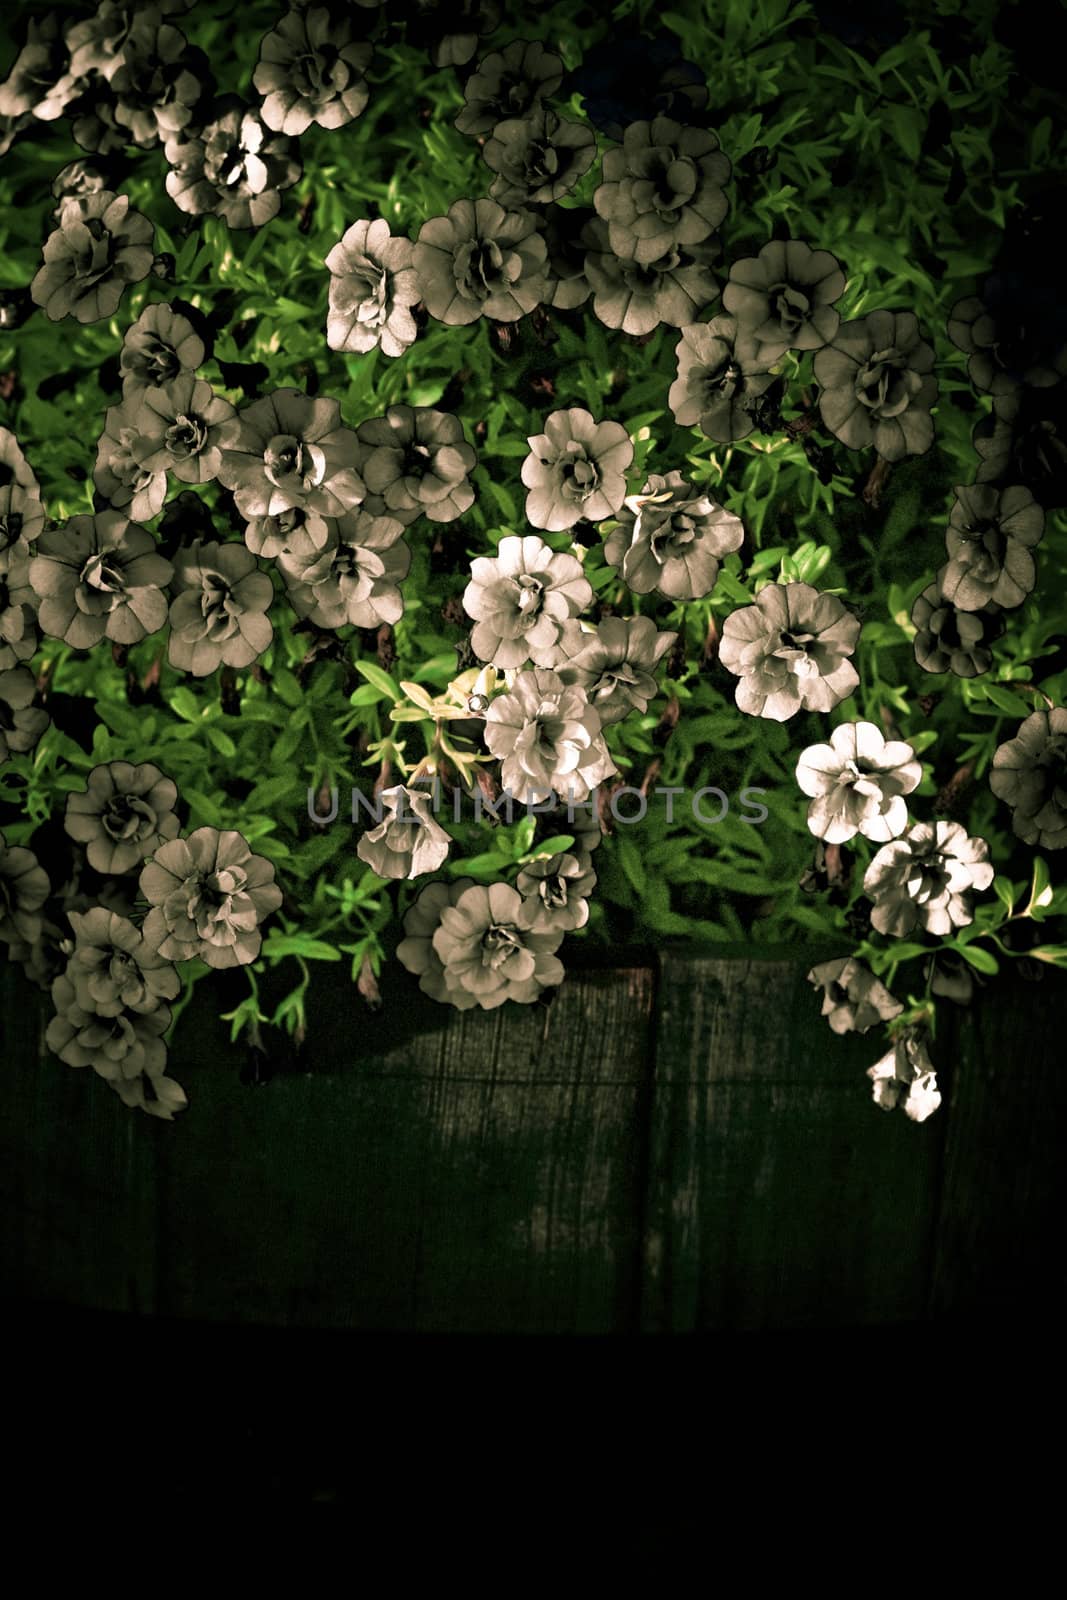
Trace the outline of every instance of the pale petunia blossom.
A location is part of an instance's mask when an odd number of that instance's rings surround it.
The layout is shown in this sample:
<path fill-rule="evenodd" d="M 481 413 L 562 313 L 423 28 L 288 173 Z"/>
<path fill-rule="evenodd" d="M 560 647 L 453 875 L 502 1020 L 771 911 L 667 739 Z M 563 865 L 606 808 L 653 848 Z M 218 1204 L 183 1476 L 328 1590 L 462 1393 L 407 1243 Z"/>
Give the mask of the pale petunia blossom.
<path fill-rule="evenodd" d="M 810 746 L 801 754 L 796 769 L 797 782 L 804 793 L 813 797 L 807 816 L 809 830 L 828 844 L 842 844 L 858 834 L 881 844 L 901 835 L 908 824 L 908 808 L 903 797 L 913 791 L 922 779 L 922 768 L 911 746 L 903 741 L 888 741 L 873 722 L 844 723 L 833 731 L 830 742 Z"/>

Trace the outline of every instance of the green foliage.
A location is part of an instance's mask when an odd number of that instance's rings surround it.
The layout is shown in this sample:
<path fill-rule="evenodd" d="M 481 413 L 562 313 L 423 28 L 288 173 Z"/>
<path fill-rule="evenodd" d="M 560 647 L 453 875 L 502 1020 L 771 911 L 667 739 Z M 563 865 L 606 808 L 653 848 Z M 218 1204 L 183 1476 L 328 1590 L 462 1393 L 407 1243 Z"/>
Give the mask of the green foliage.
<path fill-rule="evenodd" d="M 600 850 L 589 935 L 606 941 L 851 939 L 869 847 L 857 839 L 849 883 L 807 895 L 797 889 L 814 849 L 793 775 L 799 750 L 829 734 L 827 720 L 802 714 L 785 727 L 740 715 L 713 645 L 725 617 L 768 583 L 796 579 L 848 597 L 865 621 L 856 659 L 861 686 L 838 716 L 870 719 L 923 754 L 926 806 L 964 772 L 958 820 L 987 839 L 1001 872 L 993 898 L 949 947 L 979 973 L 993 975 L 1018 921 L 1049 922 L 1067 899 L 1016 840 L 986 781 L 993 752 L 1045 695 L 1062 704 L 1067 672 L 1043 670 L 1067 637 L 1067 538 L 1062 515 L 1051 517 L 1039 555 L 1039 584 L 996 646 L 992 673 L 971 682 L 929 678 L 914 662 L 910 606 L 940 564 L 952 487 L 974 476 L 970 431 L 980 412 L 944 330 L 949 306 L 976 287 L 1028 179 L 1064 171 L 1067 128 L 1041 88 L 1021 81 L 995 31 L 995 4 L 911 6 L 912 29 L 879 54 L 858 52 L 819 26 L 813 7 L 788 0 L 706 0 L 661 11 L 644 0 L 623 0 L 609 15 L 555 5 L 524 13 L 516 32 L 561 48 L 570 66 L 625 17 L 665 26 L 708 72 L 718 134 L 735 167 L 724 263 L 758 249 L 775 230 L 836 253 L 848 271 L 843 317 L 881 307 L 913 310 L 936 349 L 941 388 L 935 449 L 894 469 L 878 506 L 861 496 L 871 464 L 836 446 L 828 482 L 815 473 L 796 430 L 723 447 L 675 424 L 667 405 L 677 333 L 666 326 L 640 341 L 604 329 L 590 313 L 524 320 L 499 337 L 483 322 L 458 330 L 431 321 L 403 358 L 341 356 L 326 347 L 326 254 L 355 219 L 378 216 L 409 235 L 460 196 L 486 193 L 490 176 L 474 143 L 451 126 L 463 96 L 456 72 L 429 70 L 425 54 L 392 35 L 376 48 L 367 112 L 337 134 L 313 127 L 300 141 L 305 172 L 274 222 L 250 234 L 180 214 L 163 191 L 161 154 L 131 151 L 124 192 L 155 223 L 157 248 L 176 257 L 172 284 L 150 279 L 129 289 L 115 318 L 98 325 L 51 324 L 40 314 L 0 338 L 0 421 L 18 434 L 55 520 L 92 509 L 92 467 L 105 407 L 118 401 L 115 361 L 123 333 L 147 301 L 183 296 L 222 327 L 203 375 L 237 406 L 247 399 L 229 364 L 262 364 L 261 392 L 287 384 L 335 397 L 352 426 L 400 401 L 454 410 L 478 451 L 475 504 L 461 526 L 466 558 L 491 550 L 507 532 L 525 531 L 520 463 L 549 409 L 577 404 L 625 422 L 636 443 L 631 489 L 649 472 L 681 468 L 745 522 L 746 547 L 725 562 L 713 595 L 682 606 L 629 595 L 595 542 L 584 558 L 596 598 L 618 612 L 639 611 L 681 634 L 684 651 L 648 712 L 610 730 L 609 746 L 626 784 L 722 789 L 732 804 L 715 825 L 653 799 L 641 824 L 617 825 Z M 299 985 L 272 1019 L 253 996 L 231 1015 L 234 1029 L 271 1020 L 298 1031 L 310 960 L 379 964 L 408 890 L 396 895 L 358 861 L 344 798 L 338 823 L 318 829 L 307 816 L 307 795 L 394 780 L 445 754 L 473 781 L 476 752 L 426 707 L 456 677 L 463 630 L 447 615 L 467 577 L 430 568 L 435 528 L 418 523 L 404 615 L 387 644 L 343 629 L 345 662 L 313 655 L 279 594 L 274 645 L 254 671 L 238 674 L 239 712 L 218 677 L 192 683 L 168 666 L 160 637 L 145 640 L 120 666 L 105 649 L 84 656 L 48 640 L 34 664 L 58 694 L 93 704 L 88 745 L 55 724 L 32 757 L 13 757 L 0 776 L 8 842 L 24 843 L 98 761 L 153 759 L 177 782 L 190 826 L 236 827 L 278 869 L 301 916 L 268 934 L 262 963 L 299 962 Z M 35 127 L 0 163 L 0 287 L 27 285 L 38 265 L 55 173 L 80 154 L 63 122 Z M 251 0 L 239 9 L 200 3 L 180 24 L 208 56 L 221 87 L 248 93 L 259 40 L 278 14 L 274 0 Z M 449 870 L 483 879 L 514 875 L 534 845 L 528 819 L 493 830 L 442 817 L 458 841 Z M 890 976 L 929 947 L 873 942 L 869 959 Z M 761 789 L 767 823 L 745 821 L 739 796 Z M 1028 953 L 1063 966 L 1067 952 L 1055 942 Z M 762 174 L 744 160 L 759 148 L 774 158 Z M 794 368 L 800 393 L 810 381 L 810 356 Z M 948 132 L 927 137 L 939 112 Z"/>

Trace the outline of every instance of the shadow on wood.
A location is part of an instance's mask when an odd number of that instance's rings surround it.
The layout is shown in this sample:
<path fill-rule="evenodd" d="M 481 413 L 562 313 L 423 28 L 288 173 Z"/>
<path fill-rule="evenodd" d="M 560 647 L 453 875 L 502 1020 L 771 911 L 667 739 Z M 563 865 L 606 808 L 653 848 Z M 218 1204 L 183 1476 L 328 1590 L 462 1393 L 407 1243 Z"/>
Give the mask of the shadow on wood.
<path fill-rule="evenodd" d="M 248 1088 L 211 993 L 198 993 L 177 1030 L 171 1068 L 190 1093 L 191 1109 L 172 1126 L 128 1112 L 102 1084 L 37 1052 L 44 1000 L 11 967 L 3 967 L 2 1290 L 29 1300 L 218 1322 L 388 1331 L 577 1333 L 876 1326 L 955 1314 L 1041 1314 L 1059 1269 L 1050 1213 L 1058 1155 L 1055 1127 L 1065 1099 L 1058 1036 L 1067 976 L 1053 972 L 1037 987 L 1004 980 L 938 1037 L 946 1104 L 922 1127 L 873 1108 L 864 1070 L 881 1051 L 879 1035 L 833 1037 L 805 978 L 812 954 L 713 957 L 671 953 L 573 972 L 551 1005 L 459 1014 L 427 1002 L 401 972 L 386 980 L 383 1011 L 371 1015 L 342 971 L 320 974 L 301 1069 Z"/>

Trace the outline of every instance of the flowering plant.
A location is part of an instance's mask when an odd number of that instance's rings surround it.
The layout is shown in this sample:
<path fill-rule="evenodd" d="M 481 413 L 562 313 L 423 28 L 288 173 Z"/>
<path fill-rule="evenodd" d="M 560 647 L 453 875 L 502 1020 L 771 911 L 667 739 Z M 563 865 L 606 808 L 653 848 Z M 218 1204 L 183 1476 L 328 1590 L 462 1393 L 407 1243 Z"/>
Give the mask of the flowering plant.
<path fill-rule="evenodd" d="M 301 1044 L 314 962 L 349 960 L 359 1004 L 377 1004 L 381 963 L 395 958 L 433 1000 L 462 1009 L 542 1003 L 564 976 L 570 939 L 705 944 L 813 938 L 840 951 L 810 972 L 833 1032 L 889 1030 L 869 1074 L 875 1103 L 921 1122 L 938 1106 L 936 1008 L 1015 962 L 1031 975 L 1067 962 L 1055 853 L 1067 845 L 1067 340 L 1043 180 L 1067 164 L 1067 134 L 1016 86 L 988 4 L 869 59 L 811 28 L 804 4 L 699 5 L 651 32 L 555 6 L 515 27 L 497 5 L 248 3 L 237 31 L 212 2 L 102 3 L 29 19 L 0 87 L 0 190 L 7 234 L 0 287 L 0 943 L 52 999 L 47 1045 L 67 1065 L 91 1067 L 127 1104 L 168 1120 L 185 1102 L 166 1055 L 193 984 L 217 973 L 248 984 L 226 1019 L 257 1050 L 279 1029 Z M 711 93 L 695 60 L 716 59 Z"/>

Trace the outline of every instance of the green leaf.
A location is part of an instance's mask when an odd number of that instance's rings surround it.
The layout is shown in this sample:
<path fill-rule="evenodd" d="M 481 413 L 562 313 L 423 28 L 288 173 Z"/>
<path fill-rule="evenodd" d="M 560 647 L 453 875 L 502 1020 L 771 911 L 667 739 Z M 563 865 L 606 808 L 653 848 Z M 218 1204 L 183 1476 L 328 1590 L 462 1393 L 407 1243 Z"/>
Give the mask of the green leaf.
<path fill-rule="evenodd" d="M 270 749 L 268 760 L 271 768 L 276 770 L 286 767 L 307 736 L 306 726 L 303 722 L 290 721 L 289 725 Z"/>
<path fill-rule="evenodd" d="M 284 704 L 293 709 L 301 705 L 304 697 L 300 684 L 293 673 L 285 668 L 279 668 L 273 673 L 272 687 Z"/>
<path fill-rule="evenodd" d="M 182 798 L 189 802 L 192 826 L 197 826 L 201 823 L 218 828 L 222 826 L 222 817 L 219 807 L 215 801 L 201 791 L 184 784 L 181 791 Z"/>
<path fill-rule="evenodd" d="M 375 663 L 365 660 L 358 660 L 354 664 L 357 671 L 386 697 L 395 702 L 402 698 L 401 690 L 390 674 Z"/>
<path fill-rule="evenodd" d="M 500 874 L 510 866 L 509 861 L 498 853 L 492 851 L 465 858 L 453 858 L 446 863 L 446 869 L 459 875 L 474 875 L 479 876 Z"/>
<path fill-rule="evenodd" d="M 349 696 L 349 702 L 355 708 L 367 707 L 381 702 L 386 696 L 384 691 L 369 683 L 364 683 Z"/>
<path fill-rule="evenodd" d="M 1005 877 L 997 875 L 993 881 L 992 888 L 994 893 L 1003 906 L 1007 916 L 1011 916 L 1013 910 L 1015 895 L 1014 887 L 1010 880 Z"/>
<path fill-rule="evenodd" d="M 272 961 L 277 961 L 289 956 L 299 956 L 306 959 L 337 961 L 341 959 L 341 952 L 334 946 L 306 934 L 279 934 L 273 931 L 265 941 L 262 947 L 262 955 Z"/>
<path fill-rule="evenodd" d="M 996 975 L 999 971 L 999 965 L 992 953 L 977 945 L 964 945 L 958 942 L 954 947 L 962 958 L 978 971 L 988 975 Z"/>
<path fill-rule="evenodd" d="M 1020 696 L 1001 686 L 990 683 L 983 683 L 983 687 L 987 699 L 1000 710 L 1014 717 L 1025 717 L 1029 714 L 1031 709 Z"/>
<path fill-rule="evenodd" d="M 562 835 L 552 837 L 540 842 L 525 855 L 521 859 L 525 862 L 565 853 L 573 848 L 575 840 L 573 836 Z"/>
<path fill-rule="evenodd" d="M 641 854 L 632 840 L 619 836 L 617 840 L 617 851 L 624 874 L 639 898 L 643 898 L 648 890 L 647 878 Z"/>
<path fill-rule="evenodd" d="M 931 951 L 929 947 L 913 942 L 904 942 L 892 946 L 885 954 L 895 963 L 903 962 L 930 955 Z"/>
<path fill-rule="evenodd" d="M 294 772 L 281 776 L 267 778 L 256 784 L 244 803 L 251 811 L 260 811 L 267 810 L 286 798 L 292 803 L 305 800 L 305 789 Z"/>
<path fill-rule="evenodd" d="M 171 693 L 170 704 L 171 709 L 177 716 L 182 718 L 182 722 L 200 722 L 200 713 L 203 709 L 202 704 L 191 690 L 187 690 L 186 686 L 182 685 Z"/>

